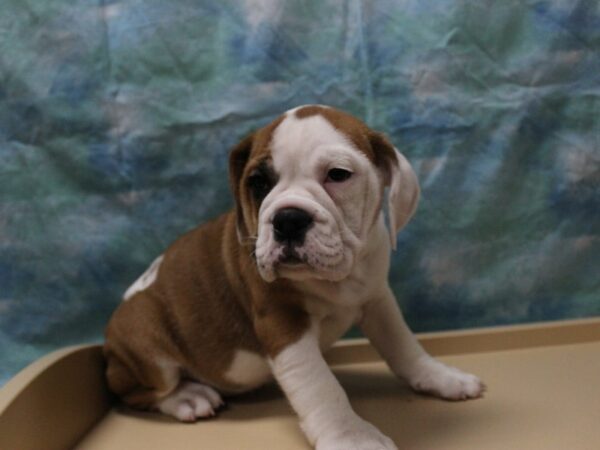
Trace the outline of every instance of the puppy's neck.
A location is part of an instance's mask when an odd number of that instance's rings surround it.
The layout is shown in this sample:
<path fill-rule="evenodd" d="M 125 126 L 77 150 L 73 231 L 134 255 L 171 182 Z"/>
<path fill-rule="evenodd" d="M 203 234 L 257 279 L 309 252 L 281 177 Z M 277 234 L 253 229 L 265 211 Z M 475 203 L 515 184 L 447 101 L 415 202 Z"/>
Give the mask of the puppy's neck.
<path fill-rule="evenodd" d="M 389 235 L 386 227 L 383 212 L 371 228 L 368 233 L 365 246 L 357 252 L 353 267 L 348 276 L 338 281 L 332 281 L 313 278 L 300 281 L 289 280 L 294 288 L 303 293 L 306 298 L 313 298 L 321 304 L 338 304 L 342 302 L 360 303 L 368 298 L 369 293 L 386 286 L 389 267 L 389 260 L 391 249 L 389 241 Z"/>

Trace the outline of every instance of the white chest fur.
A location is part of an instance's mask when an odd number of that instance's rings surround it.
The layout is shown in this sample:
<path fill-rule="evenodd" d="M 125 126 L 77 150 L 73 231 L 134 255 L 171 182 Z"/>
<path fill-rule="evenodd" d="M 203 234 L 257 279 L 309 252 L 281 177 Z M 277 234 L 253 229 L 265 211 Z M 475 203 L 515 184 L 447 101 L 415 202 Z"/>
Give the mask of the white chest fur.
<path fill-rule="evenodd" d="M 231 382 L 239 385 L 245 389 L 251 389 L 260 386 L 271 379 L 271 371 L 265 358 L 258 354 L 253 352 L 241 349 L 236 351 L 233 358 L 230 366 L 224 375 L 227 380 Z"/>
<path fill-rule="evenodd" d="M 256 388 L 271 380 L 272 376 L 271 370 L 267 362 L 267 359 L 256 353 L 241 349 L 236 351 L 231 363 L 224 376 L 227 380 L 240 386 L 240 391 Z M 319 334 L 319 339 L 321 350 L 325 351 L 333 345 L 349 328 L 356 320 L 356 318 L 359 314 L 357 308 L 344 308 L 328 315 L 318 320 L 313 317 L 313 327 Z"/>
<path fill-rule="evenodd" d="M 321 350 L 325 352 L 354 324 L 361 319 L 364 305 L 376 295 L 380 289 L 387 287 L 387 276 L 389 256 L 389 243 L 382 217 L 374 228 L 371 238 L 362 259 L 358 262 L 350 275 L 342 281 L 334 282 L 315 280 L 300 282 L 297 287 L 305 292 L 305 307 L 311 316 L 312 330 L 317 333 Z M 271 379 L 271 372 L 265 359 L 258 354 L 238 349 L 225 376 L 228 380 L 249 388 L 256 387 Z"/>
<path fill-rule="evenodd" d="M 380 297 L 381 291 L 387 288 L 387 275 L 389 267 L 389 253 L 390 249 L 387 234 L 382 215 L 371 233 L 368 243 L 360 260 L 355 265 L 350 275 L 344 280 L 337 282 L 321 281 L 317 280 L 304 283 L 306 294 L 306 308 L 312 316 L 314 326 L 318 333 L 321 350 L 325 351 L 329 348 L 354 324 L 361 320 L 364 306 L 372 299 Z"/>

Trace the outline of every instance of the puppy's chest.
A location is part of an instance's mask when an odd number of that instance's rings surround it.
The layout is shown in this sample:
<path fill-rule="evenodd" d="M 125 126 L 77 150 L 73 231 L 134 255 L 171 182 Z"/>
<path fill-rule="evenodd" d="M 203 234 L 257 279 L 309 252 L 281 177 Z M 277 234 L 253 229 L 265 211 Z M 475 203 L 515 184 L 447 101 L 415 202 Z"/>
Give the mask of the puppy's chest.
<path fill-rule="evenodd" d="M 317 329 L 321 348 L 323 351 L 328 349 L 340 338 L 355 324 L 361 320 L 363 307 L 368 298 L 364 285 L 348 283 L 348 284 L 331 291 L 324 289 L 320 296 L 307 296 L 306 303 L 307 310 L 311 316 L 313 324 Z"/>
<path fill-rule="evenodd" d="M 320 346 L 322 351 L 326 351 L 350 329 L 352 325 L 358 321 L 360 316 L 360 310 L 354 308 L 335 311 L 319 320 L 317 324 L 319 335 Z"/>

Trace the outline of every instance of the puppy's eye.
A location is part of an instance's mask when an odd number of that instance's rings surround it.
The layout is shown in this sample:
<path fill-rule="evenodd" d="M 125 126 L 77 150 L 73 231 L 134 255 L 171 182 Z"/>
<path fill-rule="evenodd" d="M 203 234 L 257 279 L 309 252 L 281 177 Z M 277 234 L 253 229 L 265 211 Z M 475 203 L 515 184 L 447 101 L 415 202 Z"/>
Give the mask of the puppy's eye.
<path fill-rule="evenodd" d="M 345 181 L 351 177 L 353 173 L 349 171 L 344 169 L 338 168 L 333 168 L 328 171 L 327 177 L 326 181 L 336 182 L 337 183 Z"/>
<path fill-rule="evenodd" d="M 248 179 L 248 185 L 256 199 L 261 200 L 268 194 L 272 187 L 272 184 L 270 180 L 266 175 L 259 173 L 251 175 Z"/>

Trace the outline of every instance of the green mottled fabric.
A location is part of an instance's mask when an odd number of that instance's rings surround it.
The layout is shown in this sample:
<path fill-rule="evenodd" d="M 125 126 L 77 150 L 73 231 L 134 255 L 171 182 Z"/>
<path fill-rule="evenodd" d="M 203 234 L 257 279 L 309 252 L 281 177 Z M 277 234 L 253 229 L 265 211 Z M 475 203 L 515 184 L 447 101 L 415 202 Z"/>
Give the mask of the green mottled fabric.
<path fill-rule="evenodd" d="M 226 168 L 228 149 L 245 134 L 291 107 L 308 103 L 326 103 L 355 114 L 375 128 L 386 132 L 413 163 L 422 185 L 422 200 L 416 217 L 399 237 L 399 249 L 393 256 L 391 283 L 414 330 L 436 330 L 600 315 L 600 7 L 597 1 L 580 0 L 514 1 L 419 0 L 327 1 L 91 0 L 0 0 L 0 378 L 4 380 L 40 354 L 66 344 L 101 340 L 103 327 L 124 290 L 177 235 L 230 207 Z"/>

